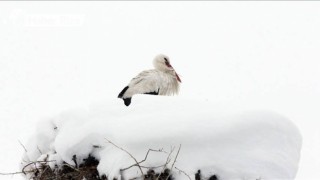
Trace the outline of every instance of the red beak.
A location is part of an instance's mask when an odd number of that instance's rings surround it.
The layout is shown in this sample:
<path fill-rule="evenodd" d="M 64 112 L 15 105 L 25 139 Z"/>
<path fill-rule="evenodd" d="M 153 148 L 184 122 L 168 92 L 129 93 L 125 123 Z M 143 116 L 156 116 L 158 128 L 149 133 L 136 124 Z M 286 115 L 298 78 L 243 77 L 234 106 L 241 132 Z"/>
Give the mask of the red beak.
<path fill-rule="evenodd" d="M 173 70 L 173 68 L 169 62 L 167 60 L 165 63 L 167 67 L 172 68 Z M 177 73 L 175 73 L 177 79 L 181 84 L 181 80 Z"/>
<path fill-rule="evenodd" d="M 181 80 L 177 73 L 175 73 L 177 79 L 181 84 Z"/>

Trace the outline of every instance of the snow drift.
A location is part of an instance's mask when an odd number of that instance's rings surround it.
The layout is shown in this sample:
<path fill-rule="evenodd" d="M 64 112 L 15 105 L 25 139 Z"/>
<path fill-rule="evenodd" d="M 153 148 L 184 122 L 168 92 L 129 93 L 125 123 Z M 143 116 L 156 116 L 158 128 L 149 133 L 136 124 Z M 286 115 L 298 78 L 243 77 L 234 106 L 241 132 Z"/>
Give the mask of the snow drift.
<path fill-rule="evenodd" d="M 34 136 L 30 138 L 30 142 L 26 145 L 27 151 L 23 156 L 22 167 L 31 162 L 46 159 L 52 168 L 64 162 L 75 165 L 75 158 L 79 164 L 90 154 L 99 160 L 98 170 L 100 175 L 106 174 L 109 179 L 122 177 L 128 179 L 141 176 L 139 167 L 135 166 L 124 171 L 119 171 L 135 164 L 134 159 L 124 151 L 113 145 L 108 140 L 127 151 L 139 161 L 145 159 L 148 149 L 161 150 L 161 152 L 151 152 L 141 166 L 153 168 L 157 172 L 165 170 L 159 165 L 164 165 L 168 168 L 172 168 L 173 177 L 178 180 L 194 179 L 197 171 L 201 170 L 202 178 L 207 179 L 214 174 L 220 179 L 294 179 L 298 168 L 302 138 L 298 130 L 291 121 L 277 114 L 269 112 L 247 112 L 230 114 L 219 110 L 218 106 L 202 101 L 189 100 L 179 97 L 169 97 L 137 95 L 132 106 L 127 107 L 118 99 L 111 100 L 104 104 L 96 105 L 86 109 L 82 109 L 66 112 L 45 121 L 41 121 Z M 144 173 L 149 169 L 141 168 Z"/>

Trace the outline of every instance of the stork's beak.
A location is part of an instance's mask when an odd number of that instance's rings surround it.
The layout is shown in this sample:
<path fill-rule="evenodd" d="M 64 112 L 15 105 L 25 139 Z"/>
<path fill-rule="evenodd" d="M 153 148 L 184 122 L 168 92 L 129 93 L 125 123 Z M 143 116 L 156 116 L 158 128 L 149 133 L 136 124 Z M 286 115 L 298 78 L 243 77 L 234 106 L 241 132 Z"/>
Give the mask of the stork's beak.
<path fill-rule="evenodd" d="M 165 62 L 165 63 L 167 67 L 171 68 L 173 71 L 174 69 L 168 61 Z M 174 71 L 177 79 L 181 84 L 181 80 L 178 74 Z"/>
<path fill-rule="evenodd" d="M 176 72 L 175 74 L 177 79 L 181 84 L 181 80 L 178 74 Z"/>

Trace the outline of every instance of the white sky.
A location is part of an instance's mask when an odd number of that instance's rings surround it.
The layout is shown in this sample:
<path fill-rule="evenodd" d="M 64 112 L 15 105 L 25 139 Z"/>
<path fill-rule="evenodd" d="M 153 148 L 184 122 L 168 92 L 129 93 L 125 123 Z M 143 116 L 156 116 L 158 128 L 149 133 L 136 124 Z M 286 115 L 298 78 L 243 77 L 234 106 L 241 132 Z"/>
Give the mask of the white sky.
<path fill-rule="evenodd" d="M 320 85 L 319 79 L 320 75 L 320 2 L 277 2 L 268 2 L 0 2 L 0 119 L 1 123 L 0 130 L 0 172 L 9 172 L 18 171 L 18 165 L 23 149 L 17 141 L 26 142 L 34 130 L 37 121 L 44 117 L 49 117 L 64 110 L 84 106 L 116 97 L 120 90 L 141 70 L 152 68 L 152 58 L 159 53 L 167 54 L 171 59 L 172 63 L 182 80 L 181 96 L 192 99 L 205 99 L 230 109 L 264 109 L 273 110 L 292 119 L 300 129 L 304 139 L 300 168 L 297 178 L 303 180 L 320 179 L 320 133 L 319 129 Z M 21 179 L 18 175 L 11 179 Z M 1 176 L 0 179 L 9 179 Z"/>

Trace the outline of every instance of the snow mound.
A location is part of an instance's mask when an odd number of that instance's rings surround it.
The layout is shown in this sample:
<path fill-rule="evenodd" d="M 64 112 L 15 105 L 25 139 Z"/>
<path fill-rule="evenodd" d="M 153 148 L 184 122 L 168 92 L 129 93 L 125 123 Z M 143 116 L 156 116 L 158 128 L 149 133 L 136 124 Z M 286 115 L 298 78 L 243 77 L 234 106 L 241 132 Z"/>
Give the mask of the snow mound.
<path fill-rule="evenodd" d="M 35 135 L 26 146 L 28 151 L 23 155 L 22 168 L 31 161 L 50 160 L 49 165 L 53 168 L 64 162 L 74 165 L 80 164 L 89 154 L 99 160 L 98 170 L 100 175 L 106 174 L 109 179 L 123 177 L 127 179 L 140 176 L 142 171 L 136 165 L 124 171 L 122 170 L 134 165 L 135 161 L 125 150 L 131 154 L 138 161 L 145 159 L 148 149 L 158 150 L 162 152 L 151 151 L 141 166 L 152 168 L 157 172 L 164 171 L 163 165 L 172 170 L 174 178 L 178 180 L 194 179 L 197 172 L 201 170 L 202 178 L 206 179 L 215 174 L 220 179 L 294 179 L 298 168 L 302 138 L 298 130 L 292 122 L 278 114 L 269 112 L 258 112 L 228 113 L 217 110 L 217 106 L 203 101 L 188 100 L 178 97 L 169 97 L 140 95 L 134 97 L 131 106 L 126 107 L 120 99 L 113 99 L 104 104 L 95 105 L 89 108 L 76 110 L 63 113 L 51 119 L 40 122 Z M 144 174 L 149 169 L 141 168 Z"/>

